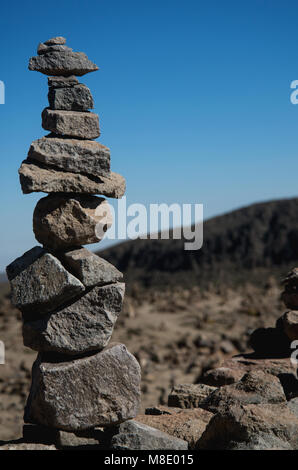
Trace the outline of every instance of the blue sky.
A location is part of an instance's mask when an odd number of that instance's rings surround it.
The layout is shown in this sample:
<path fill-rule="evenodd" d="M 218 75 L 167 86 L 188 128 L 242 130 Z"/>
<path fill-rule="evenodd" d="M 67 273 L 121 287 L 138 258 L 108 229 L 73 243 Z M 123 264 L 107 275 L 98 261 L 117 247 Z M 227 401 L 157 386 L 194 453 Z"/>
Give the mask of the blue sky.
<path fill-rule="evenodd" d="M 90 87 L 95 100 L 95 110 L 100 116 L 102 135 L 99 141 L 111 148 L 112 169 L 127 177 L 127 203 L 203 203 L 205 218 L 257 201 L 296 196 L 298 192 L 298 107 L 290 103 L 290 83 L 298 77 L 298 5 L 296 1 L 259 0 L 241 1 L 159 0 L 141 1 L 101 0 L 33 2 L 2 2 L 0 20 L 1 59 L 0 78 L 6 84 L 6 104 L 0 106 L 1 198 L 0 271 L 12 260 L 36 244 L 32 231 L 32 215 L 36 202 L 43 194 L 22 195 L 17 171 L 29 148 L 31 141 L 46 134 L 41 127 L 41 111 L 47 104 L 47 80 L 45 76 L 27 69 L 29 56 L 35 55 L 38 43 L 56 35 L 63 35 L 74 50 L 83 51 L 101 67 L 99 71 L 82 77 L 81 81 Z"/>

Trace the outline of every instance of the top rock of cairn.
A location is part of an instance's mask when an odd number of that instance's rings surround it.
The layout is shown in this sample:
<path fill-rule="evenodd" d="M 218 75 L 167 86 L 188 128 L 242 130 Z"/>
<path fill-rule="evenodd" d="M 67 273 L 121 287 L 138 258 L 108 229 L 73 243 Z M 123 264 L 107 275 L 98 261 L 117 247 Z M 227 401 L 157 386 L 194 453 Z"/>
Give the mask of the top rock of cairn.
<path fill-rule="evenodd" d="M 72 76 L 70 75 L 82 76 L 90 72 L 98 70 L 98 66 L 89 60 L 87 56 L 82 52 L 73 52 L 73 50 L 65 45 L 66 39 L 62 37 L 56 37 L 43 42 L 45 43 L 40 43 L 37 50 L 38 56 L 32 57 L 29 62 L 29 70 L 38 71 L 46 75 L 55 76 Z"/>

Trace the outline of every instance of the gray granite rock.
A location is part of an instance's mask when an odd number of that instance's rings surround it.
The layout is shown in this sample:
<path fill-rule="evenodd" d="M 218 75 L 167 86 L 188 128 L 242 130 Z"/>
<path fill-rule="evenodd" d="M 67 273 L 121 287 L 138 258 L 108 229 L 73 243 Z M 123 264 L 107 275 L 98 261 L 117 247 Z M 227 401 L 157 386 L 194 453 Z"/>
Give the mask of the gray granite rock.
<path fill-rule="evenodd" d="M 47 45 L 40 43 L 37 50 L 38 55 L 41 55 L 46 54 L 52 52 L 72 52 L 73 50 L 67 46 L 63 45 L 57 45 L 45 46 Z"/>
<path fill-rule="evenodd" d="M 126 187 L 125 179 L 119 174 L 112 172 L 107 176 L 94 177 L 71 172 L 59 171 L 54 168 L 47 167 L 41 163 L 25 160 L 22 164 L 19 170 L 21 187 L 24 194 L 28 194 L 32 192 L 61 193 L 98 194 L 112 198 L 120 198 L 124 195 Z"/>
<path fill-rule="evenodd" d="M 58 259 L 40 247 L 36 246 L 14 261 L 6 268 L 7 274 L 11 287 L 11 300 L 13 304 L 23 312 L 29 311 L 33 314 L 37 312 L 41 315 L 45 315 L 47 312 L 52 311 L 59 306 L 73 298 L 85 290 L 84 285 L 75 277 L 66 270 Z"/>
<path fill-rule="evenodd" d="M 43 355 L 39 355 L 33 366 L 31 391 L 26 405 L 24 418 L 26 422 L 34 423 L 73 432 L 98 427 L 103 427 L 118 424 L 137 415 L 140 403 L 140 382 L 141 378 L 140 367 L 134 356 L 129 353 L 123 344 L 114 344 L 95 354 L 85 357 L 68 361 L 53 362 L 56 359 Z"/>
<path fill-rule="evenodd" d="M 46 130 L 53 132 L 55 134 L 86 139 L 94 139 L 100 136 L 99 123 L 98 115 L 90 112 L 65 111 L 63 110 L 52 110 L 48 108 L 45 108 L 42 113 L 42 127 Z"/>
<path fill-rule="evenodd" d="M 60 194 L 56 195 L 54 194 L 39 200 L 34 211 L 33 220 L 33 229 L 36 239 L 43 245 L 54 250 L 62 250 L 73 247 L 98 242 L 103 238 L 106 231 L 112 224 L 112 216 L 109 205 L 105 199 L 94 196 L 79 195 L 69 196 Z"/>
<path fill-rule="evenodd" d="M 123 280 L 123 274 L 115 267 L 112 264 L 85 248 L 81 247 L 70 251 L 64 252 L 59 256 L 63 264 L 87 287 L 92 287 L 96 285 L 101 285 L 108 284 Z"/>
<path fill-rule="evenodd" d="M 28 152 L 28 159 L 35 160 L 47 166 L 58 168 L 68 172 L 88 174 L 98 176 L 109 176 L 110 172 L 110 152 L 108 148 L 95 141 L 89 140 L 82 140 L 53 137 L 52 135 L 33 141 Z"/>
<path fill-rule="evenodd" d="M 49 105 L 52 110 L 84 111 L 94 108 L 94 104 L 92 95 L 89 88 L 83 84 L 79 84 L 72 87 L 60 88 L 50 88 L 48 95 Z"/>
<path fill-rule="evenodd" d="M 90 351 L 101 350 L 107 345 L 111 337 L 114 326 L 121 311 L 125 289 L 125 283 L 116 283 L 101 287 L 95 287 L 82 296 L 78 299 L 50 314 L 37 320 L 26 320 L 26 316 L 24 316 L 23 332 L 24 345 L 34 350 L 42 352 L 55 352 L 68 355 L 79 355 Z"/>
<path fill-rule="evenodd" d="M 66 77 L 60 76 L 49 76 L 48 79 L 48 84 L 49 88 L 61 88 L 72 87 L 78 84 L 79 84 L 79 82 L 77 78 L 73 75 L 71 76 Z"/>
<path fill-rule="evenodd" d="M 188 442 L 165 433 L 161 431 L 134 420 L 130 420 L 119 425 L 118 433 L 114 435 L 111 441 L 111 448 L 117 450 L 188 450 Z"/>
<path fill-rule="evenodd" d="M 29 62 L 29 70 L 40 72 L 46 75 L 57 76 L 68 76 L 72 75 L 81 76 L 99 69 L 93 62 L 92 63 L 84 53 L 80 52 L 73 52 L 55 51 L 32 57 Z M 47 45 L 51 44 L 43 43 Z"/>

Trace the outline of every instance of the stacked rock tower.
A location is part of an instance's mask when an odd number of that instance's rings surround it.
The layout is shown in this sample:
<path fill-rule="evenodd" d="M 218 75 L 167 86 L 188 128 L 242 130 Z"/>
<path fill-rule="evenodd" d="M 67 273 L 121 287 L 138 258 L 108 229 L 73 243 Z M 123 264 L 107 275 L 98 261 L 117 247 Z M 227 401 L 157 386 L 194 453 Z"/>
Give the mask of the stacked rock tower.
<path fill-rule="evenodd" d="M 29 69 L 48 75 L 49 93 L 49 106 L 42 113 L 42 127 L 51 133 L 32 143 L 26 160 L 22 163 L 19 173 L 23 193 L 40 192 L 49 193 L 37 203 L 33 218 L 33 229 L 36 238 L 41 245 L 34 247 L 7 267 L 7 273 L 11 286 L 12 302 L 22 312 L 24 344 L 39 353 L 33 366 L 31 390 L 25 409 L 24 422 L 72 432 L 114 425 L 136 416 L 138 411 L 140 399 L 140 368 L 137 361 L 122 344 L 108 344 L 117 318 L 121 311 L 125 288 L 122 275 L 113 265 L 81 246 L 100 241 L 111 224 L 111 214 L 107 201 L 98 195 L 116 198 L 122 197 L 125 191 L 125 178 L 110 171 L 110 149 L 93 140 L 100 136 L 98 115 L 89 111 L 93 108 L 93 99 L 90 90 L 75 78 L 99 69 L 84 53 L 74 51 L 65 45 L 66 40 L 59 36 L 38 45 L 38 56 L 30 58 Z"/>

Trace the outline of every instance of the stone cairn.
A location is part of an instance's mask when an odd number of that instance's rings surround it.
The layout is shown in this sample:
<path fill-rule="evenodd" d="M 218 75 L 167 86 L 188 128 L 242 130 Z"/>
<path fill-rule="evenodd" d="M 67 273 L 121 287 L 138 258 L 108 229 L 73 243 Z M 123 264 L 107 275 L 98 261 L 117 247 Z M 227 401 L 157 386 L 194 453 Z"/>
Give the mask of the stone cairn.
<path fill-rule="evenodd" d="M 23 193 L 42 192 L 49 194 L 37 203 L 33 218 L 33 228 L 36 239 L 42 246 L 34 247 L 7 267 L 7 273 L 11 286 L 12 303 L 22 312 L 24 345 L 39 352 L 33 367 L 31 390 L 25 409 L 24 422 L 44 427 L 73 433 L 116 425 L 137 416 L 140 400 L 140 368 L 137 361 L 122 344 L 108 344 L 117 318 L 121 311 L 125 288 L 122 274 L 113 265 L 86 249 L 82 245 L 99 242 L 111 223 L 111 215 L 107 201 L 96 194 L 113 198 L 121 198 L 126 190 L 124 177 L 110 171 L 110 150 L 94 140 L 100 136 L 98 115 L 89 111 L 93 108 L 93 99 L 90 90 L 75 78 L 99 69 L 83 52 L 74 52 L 65 45 L 66 40 L 62 37 L 56 37 L 38 45 L 38 56 L 30 58 L 29 70 L 40 72 L 48 76 L 49 91 L 48 95 L 49 105 L 42 113 L 42 127 L 51 134 L 32 142 L 27 158 L 19 168 L 20 180 Z"/>

